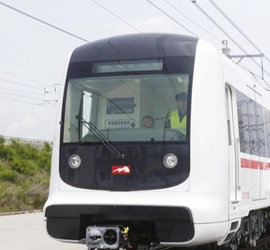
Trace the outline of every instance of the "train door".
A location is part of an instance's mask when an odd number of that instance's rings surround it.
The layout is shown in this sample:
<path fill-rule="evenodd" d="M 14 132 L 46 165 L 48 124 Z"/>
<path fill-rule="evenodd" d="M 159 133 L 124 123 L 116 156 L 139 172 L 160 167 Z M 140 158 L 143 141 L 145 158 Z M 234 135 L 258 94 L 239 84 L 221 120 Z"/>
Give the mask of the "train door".
<path fill-rule="evenodd" d="M 238 128 L 236 123 L 237 121 L 236 117 L 237 113 L 236 111 L 236 107 L 234 107 L 232 99 L 232 93 L 231 89 L 227 86 L 225 87 L 226 105 L 227 120 L 228 136 L 228 148 L 229 156 L 228 154 L 229 166 L 229 177 L 231 181 L 230 182 L 230 202 L 232 203 L 236 203 L 240 200 L 241 196 L 240 189 L 241 189 L 240 180 L 240 159 L 239 155 L 240 151 L 239 143 L 239 139 L 235 136 L 238 135 Z"/>

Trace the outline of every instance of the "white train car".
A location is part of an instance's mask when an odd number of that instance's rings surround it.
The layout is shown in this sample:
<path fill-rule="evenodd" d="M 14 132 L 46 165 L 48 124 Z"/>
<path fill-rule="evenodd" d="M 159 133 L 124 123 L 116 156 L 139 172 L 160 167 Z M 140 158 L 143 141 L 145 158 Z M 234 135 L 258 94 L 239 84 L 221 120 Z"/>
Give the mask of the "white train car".
<path fill-rule="evenodd" d="M 232 245 L 236 248 L 255 244 L 262 234 L 267 233 L 269 206 L 270 125 L 270 101 L 269 94 L 236 65 L 214 47 L 203 40 L 186 36 L 170 34 L 136 34 L 105 39 L 87 44 L 76 49 L 71 56 L 63 89 L 53 150 L 50 188 L 49 197 L 44 207 L 44 213 L 48 235 L 63 241 L 85 244 L 88 249 L 155 249 L 163 246 L 172 247 L 202 246 L 206 244 L 210 247 Z M 154 120 L 153 126 L 146 126 L 142 120 L 146 116 Z"/>

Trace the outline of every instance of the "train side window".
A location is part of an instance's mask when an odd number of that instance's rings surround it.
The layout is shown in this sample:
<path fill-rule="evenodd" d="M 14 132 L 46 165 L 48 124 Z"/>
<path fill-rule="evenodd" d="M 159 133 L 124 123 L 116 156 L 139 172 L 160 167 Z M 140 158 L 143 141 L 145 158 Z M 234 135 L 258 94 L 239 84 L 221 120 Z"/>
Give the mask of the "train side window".
<path fill-rule="evenodd" d="M 236 91 L 237 104 L 238 120 L 239 133 L 240 143 L 240 148 L 241 152 L 245 153 L 250 154 L 251 149 L 250 130 L 250 123 L 248 108 L 249 102 L 249 98 L 245 95 L 238 91 Z M 254 108 L 253 111 L 254 113 Z"/>
<path fill-rule="evenodd" d="M 258 144 L 259 146 L 258 133 L 257 129 L 258 130 L 256 114 L 256 104 L 254 100 L 250 99 L 249 100 L 248 104 L 249 116 L 249 128 L 251 147 L 251 154 L 255 155 L 259 155 L 259 149 Z"/>
<path fill-rule="evenodd" d="M 226 86 L 225 88 L 226 102 L 226 111 L 227 121 L 228 137 L 228 142 L 231 147 L 232 144 L 232 122 L 231 118 L 232 120 L 231 105 L 231 93 L 229 87 Z"/>
<path fill-rule="evenodd" d="M 263 109 L 261 105 L 257 103 L 256 104 L 256 114 L 257 132 L 257 141 L 259 153 L 259 155 L 265 157 L 266 155 L 265 138 L 264 120 L 263 119 Z"/>
<path fill-rule="evenodd" d="M 269 158 L 270 156 L 270 111 L 266 109 L 264 109 L 265 122 L 266 138 L 267 155 Z"/>

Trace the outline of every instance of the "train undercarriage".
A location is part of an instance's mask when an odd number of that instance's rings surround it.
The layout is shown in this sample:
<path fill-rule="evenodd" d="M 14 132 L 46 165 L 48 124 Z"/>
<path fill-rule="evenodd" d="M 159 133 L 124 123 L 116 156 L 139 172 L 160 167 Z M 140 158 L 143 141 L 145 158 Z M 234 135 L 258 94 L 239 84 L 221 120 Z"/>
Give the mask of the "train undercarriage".
<path fill-rule="evenodd" d="M 270 210 L 268 209 L 251 211 L 248 217 L 243 218 L 239 230 L 234 235 L 228 243 L 219 246 L 215 243 L 204 245 L 197 247 L 190 247 L 186 248 L 180 247 L 171 247 L 160 245 L 158 236 L 155 227 L 155 223 L 151 222 L 145 222 L 135 221 L 127 222 L 124 224 L 114 225 L 110 222 L 106 223 L 106 225 L 92 226 L 87 227 L 86 234 L 86 244 L 89 250 L 98 249 L 143 250 L 165 250 L 169 249 L 176 250 L 184 249 L 191 250 L 195 249 L 198 250 L 226 250 L 233 249 L 231 250 L 242 249 L 269 249 L 270 243 Z"/>
<path fill-rule="evenodd" d="M 243 218 L 239 229 L 232 239 L 229 244 L 232 250 L 233 249 L 247 249 L 251 248 L 256 249 L 258 246 L 260 250 L 261 249 L 258 243 L 261 240 L 265 238 L 269 238 L 270 232 L 270 219 L 269 221 L 270 214 L 270 210 L 268 209 L 262 209 L 260 210 L 251 211 L 248 217 Z"/>

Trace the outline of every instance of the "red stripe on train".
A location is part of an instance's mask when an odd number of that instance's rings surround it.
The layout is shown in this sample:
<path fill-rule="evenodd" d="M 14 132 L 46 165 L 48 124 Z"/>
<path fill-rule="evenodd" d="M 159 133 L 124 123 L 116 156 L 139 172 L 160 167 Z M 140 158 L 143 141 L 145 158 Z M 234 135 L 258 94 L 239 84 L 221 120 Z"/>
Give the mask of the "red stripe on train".
<path fill-rule="evenodd" d="M 257 169 L 262 170 L 266 170 L 270 169 L 270 163 L 257 161 L 255 160 L 253 160 L 241 158 L 241 166 L 242 168 Z"/>

